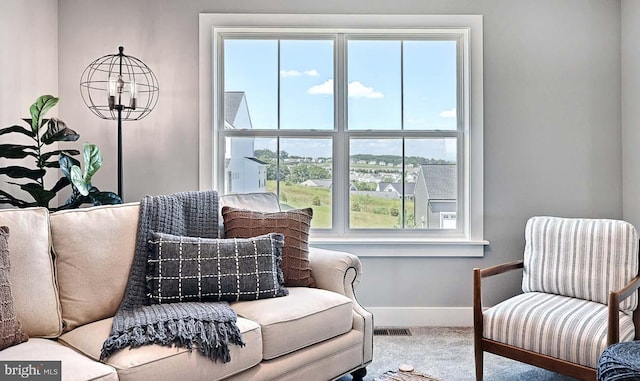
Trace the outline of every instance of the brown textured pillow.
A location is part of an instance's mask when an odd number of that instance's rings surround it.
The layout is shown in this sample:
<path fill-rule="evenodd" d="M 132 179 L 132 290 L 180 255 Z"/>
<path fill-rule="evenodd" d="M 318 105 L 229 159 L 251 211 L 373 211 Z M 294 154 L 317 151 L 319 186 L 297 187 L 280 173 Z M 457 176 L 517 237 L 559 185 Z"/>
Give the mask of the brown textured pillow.
<path fill-rule="evenodd" d="M 279 212 L 262 212 L 240 209 L 226 206 L 221 209 L 224 223 L 225 238 L 248 238 L 270 233 L 279 233 L 284 235 L 284 245 L 281 266 L 284 274 L 285 286 L 290 287 L 300 286 L 305 287 L 314 287 L 315 283 L 312 277 L 309 259 L 308 239 L 311 220 L 313 215 L 312 208 L 290 210 Z"/>
<path fill-rule="evenodd" d="M 0 309 L 0 350 L 27 341 L 28 337 L 23 331 L 21 325 L 16 316 L 14 305 L 14 301 L 9 278 L 10 270 L 9 247 L 8 249 L 9 229 L 7 226 L 0 226 L 0 298 L 1 302 Z"/>

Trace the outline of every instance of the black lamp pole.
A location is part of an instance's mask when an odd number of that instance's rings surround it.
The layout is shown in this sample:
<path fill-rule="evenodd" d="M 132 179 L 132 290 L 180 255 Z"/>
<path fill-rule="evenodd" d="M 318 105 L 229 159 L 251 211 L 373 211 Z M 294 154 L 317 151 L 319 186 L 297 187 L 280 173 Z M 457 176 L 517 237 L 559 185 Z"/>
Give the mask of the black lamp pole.
<path fill-rule="evenodd" d="M 122 94 L 125 84 L 122 78 L 123 71 L 122 68 L 124 52 L 123 54 L 124 47 L 120 46 L 118 55 L 118 75 L 117 80 L 113 78 L 108 79 L 110 80 L 109 106 L 110 110 L 117 110 L 117 116 L 118 128 L 117 132 L 118 136 L 117 143 L 118 143 L 117 154 L 117 168 L 118 172 L 117 176 L 118 186 L 118 194 L 122 200 L 123 198 L 123 176 L 122 157 L 123 153 L 122 146 L 122 111 L 128 109 L 135 110 L 136 106 L 135 81 L 130 82 L 131 94 L 131 99 L 130 106 L 126 106 L 122 104 Z M 118 98 L 118 103 L 115 102 L 115 93 L 113 93 L 113 81 L 115 81 L 115 88 Z"/>

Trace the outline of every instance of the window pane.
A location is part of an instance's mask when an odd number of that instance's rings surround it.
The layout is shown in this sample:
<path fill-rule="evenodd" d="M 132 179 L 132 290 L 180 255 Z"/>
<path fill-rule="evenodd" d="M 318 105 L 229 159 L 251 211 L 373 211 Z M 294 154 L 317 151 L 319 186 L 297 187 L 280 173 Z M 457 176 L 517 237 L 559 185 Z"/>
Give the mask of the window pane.
<path fill-rule="evenodd" d="M 400 41 L 349 40 L 347 44 L 348 106 L 348 128 L 354 130 L 399 130 L 401 126 L 401 99 Z"/>
<path fill-rule="evenodd" d="M 455 229 L 457 225 L 457 176 L 456 153 L 456 138 L 434 138 L 432 139 L 406 139 L 405 144 L 405 164 L 407 201 L 405 205 L 405 227 L 409 229 Z"/>
<path fill-rule="evenodd" d="M 316 129 L 329 130 L 334 128 L 333 67 L 333 53 L 334 45 L 333 40 L 281 40 L 280 45 L 280 129 Z"/>
<path fill-rule="evenodd" d="M 284 209 L 313 207 L 312 228 L 331 228 L 332 224 L 332 143 L 331 139 L 304 139 L 280 138 L 280 172 L 281 176 L 279 187 L 281 205 Z"/>
<path fill-rule="evenodd" d="M 457 100 L 457 64 L 456 41 L 411 41 L 403 41 L 403 78 L 404 128 L 411 130 L 421 129 L 440 130 L 455 130 L 457 126 L 456 106 Z"/>
<path fill-rule="evenodd" d="M 225 128 L 244 129 L 277 129 L 277 122 L 278 50 L 277 40 L 264 40 L 224 39 L 224 112 Z"/>
<path fill-rule="evenodd" d="M 403 192 L 402 171 L 402 139 L 350 139 L 350 190 L 349 194 L 350 218 L 350 228 L 361 229 L 375 228 L 380 229 L 397 229 L 402 228 L 402 196 Z"/>

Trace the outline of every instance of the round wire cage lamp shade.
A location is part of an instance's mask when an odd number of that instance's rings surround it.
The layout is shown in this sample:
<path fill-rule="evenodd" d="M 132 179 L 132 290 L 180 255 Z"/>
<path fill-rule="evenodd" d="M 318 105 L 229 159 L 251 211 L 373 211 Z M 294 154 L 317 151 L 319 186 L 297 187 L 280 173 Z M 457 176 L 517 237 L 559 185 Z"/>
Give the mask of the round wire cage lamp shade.
<path fill-rule="evenodd" d="M 124 48 L 119 46 L 119 53 L 106 55 L 97 59 L 88 65 L 82 74 L 80 85 L 81 95 L 85 104 L 94 114 L 103 119 L 137 120 L 142 119 L 152 111 L 157 103 L 159 94 L 159 89 L 157 79 L 155 75 L 148 66 L 138 59 L 123 53 Z"/>

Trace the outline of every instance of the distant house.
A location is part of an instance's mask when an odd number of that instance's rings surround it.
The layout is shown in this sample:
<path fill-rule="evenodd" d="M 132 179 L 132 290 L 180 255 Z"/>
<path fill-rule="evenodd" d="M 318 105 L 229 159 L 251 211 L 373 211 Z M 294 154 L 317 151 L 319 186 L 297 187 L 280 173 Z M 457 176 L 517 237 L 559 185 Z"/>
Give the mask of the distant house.
<path fill-rule="evenodd" d="M 311 187 L 317 187 L 328 188 L 330 189 L 332 185 L 332 180 L 330 179 L 309 179 L 299 184 L 301 185 Z"/>
<path fill-rule="evenodd" d="M 227 140 L 225 152 L 225 193 L 233 193 L 266 192 L 266 188 L 267 170 L 268 164 L 254 157 L 254 138 L 233 138 Z M 232 129 L 251 129 L 252 126 L 246 99 L 244 92 L 225 92 L 224 97 L 224 110 L 225 128 Z"/>
<path fill-rule="evenodd" d="M 381 182 L 377 184 L 376 191 L 381 192 L 392 192 L 398 195 L 399 198 L 403 195 L 402 183 L 398 182 Z M 416 184 L 414 183 L 404 182 L 404 193 L 406 198 L 413 198 L 414 196 L 415 188 Z"/>
<path fill-rule="evenodd" d="M 414 211 L 416 227 L 429 228 L 456 228 L 457 194 L 457 166 L 454 164 L 423 164 L 419 168 L 415 191 Z"/>
<path fill-rule="evenodd" d="M 311 187 L 318 187 L 331 189 L 332 187 L 332 180 L 330 179 L 309 179 L 299 184 L 301 185 Z M 353 183 L 350 183 L 350 191 L 357 191 L 357 189 Z"/>

